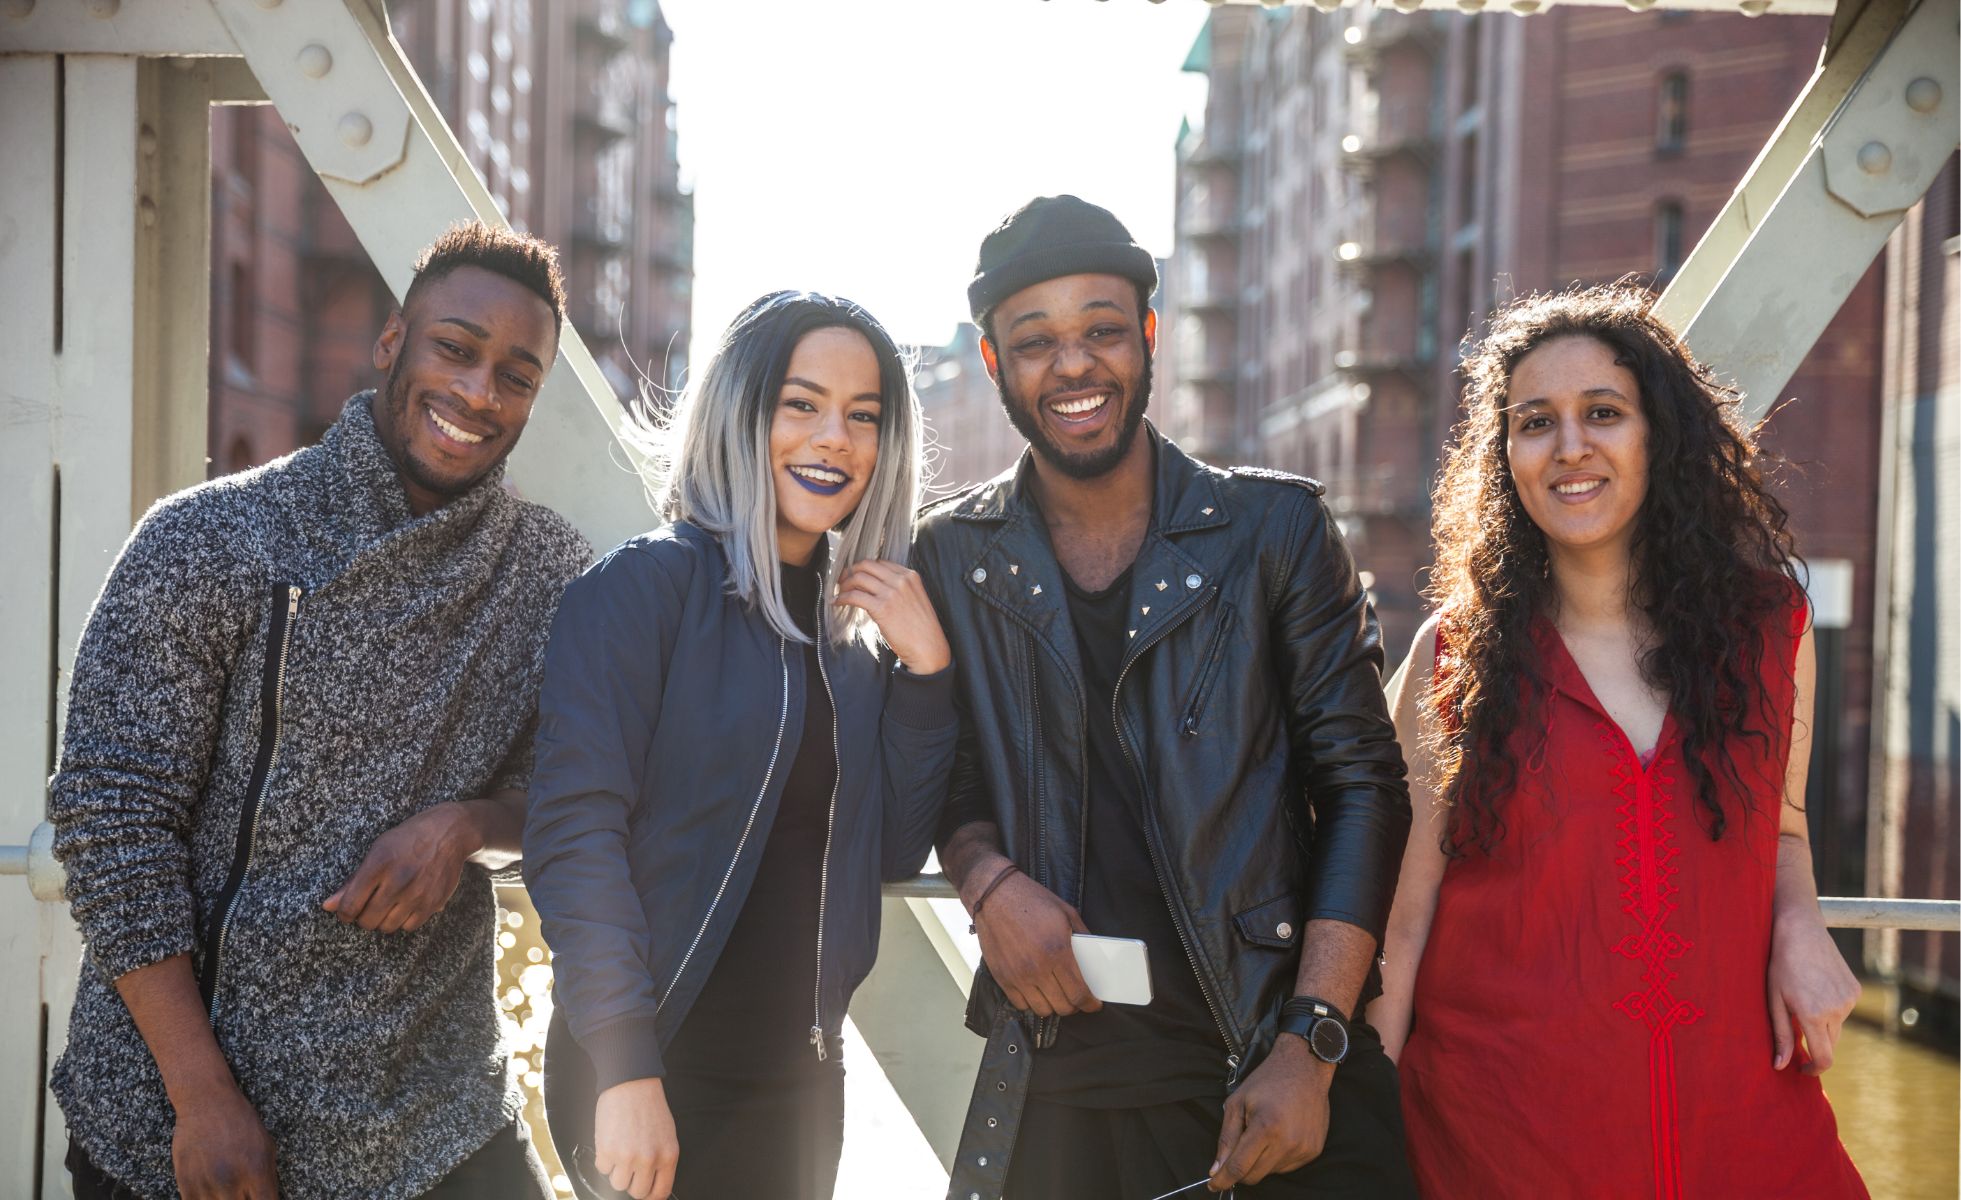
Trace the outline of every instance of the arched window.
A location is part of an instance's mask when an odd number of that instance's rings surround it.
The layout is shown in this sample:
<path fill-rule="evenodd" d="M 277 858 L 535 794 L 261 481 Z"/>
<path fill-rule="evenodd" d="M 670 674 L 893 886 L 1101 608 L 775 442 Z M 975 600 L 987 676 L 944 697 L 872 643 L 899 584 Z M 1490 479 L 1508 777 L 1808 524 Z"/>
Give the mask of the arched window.
<path fill-rule="evenodd" d="M 1680 152 L 1685 148 L 1687 128 L 1688 75 L 1682 71 L 1674 71 L 1663 76 L 1658 89 L 1656 147 L 1658 151 L 1666 153 Z"/>
<path fill-rule="evenodd" d="M 1655 209 L 1655 244 L 1656 274 L 1658 282 L 1666 282 L 1678 271 L 1684 259 L 1684 213 L 1682 204 L 1678 200 L 1668 199 L 1660 202 Z"/>

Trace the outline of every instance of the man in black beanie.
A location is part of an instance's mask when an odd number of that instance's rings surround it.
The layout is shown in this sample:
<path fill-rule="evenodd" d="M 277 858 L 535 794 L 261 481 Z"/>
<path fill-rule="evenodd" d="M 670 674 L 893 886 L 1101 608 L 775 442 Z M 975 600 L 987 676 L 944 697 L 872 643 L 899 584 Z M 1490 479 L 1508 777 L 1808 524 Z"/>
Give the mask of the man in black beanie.
<path fill-rule="evenodd" d="M 1009 472 L 927 510 L 914 553 L 956 652 L 963 731 L 940 857 L 973 919 L 983 950 L 967 1024 L 989 1039 L 948 1195 L 956 1200 L 1148 1200 L 1176 1190 L 1240 1190 L 1243 1197 L 1411 1196 L 1394 1069 L 1360 1011 L 1379 986 L 1374 967 L 1410 817 L 1403 763 L 1381 692 L 1377 623 L 1316 482 L 1274 471 L 1214 468 L 1191 459 L 1145 421 L 1156 335 L 1154 261 L 1110 212 L 1070 195 L 1033 199 L 984 238 L 969 296 L 987 368 L 1029 449 Z M 1148 962 L 1148 1004 L 1100 1003 L 1083 980 L 1071 939 L 1082 933 L 1142 941 Z"/>

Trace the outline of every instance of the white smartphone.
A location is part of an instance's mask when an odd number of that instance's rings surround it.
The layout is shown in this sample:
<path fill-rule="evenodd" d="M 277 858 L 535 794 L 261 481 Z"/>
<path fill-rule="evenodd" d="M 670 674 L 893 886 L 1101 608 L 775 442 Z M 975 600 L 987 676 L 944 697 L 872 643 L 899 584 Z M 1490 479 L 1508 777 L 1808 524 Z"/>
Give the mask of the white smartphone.
<path fill-rule="evenodd" d="M 1074 954 L 1084 979 L 1093 995 L 1105 1003 L 1147 1005 L 1153 1001 L 1146 944 L 1143 940 L 1076 933 L 1071 936 Z"/>

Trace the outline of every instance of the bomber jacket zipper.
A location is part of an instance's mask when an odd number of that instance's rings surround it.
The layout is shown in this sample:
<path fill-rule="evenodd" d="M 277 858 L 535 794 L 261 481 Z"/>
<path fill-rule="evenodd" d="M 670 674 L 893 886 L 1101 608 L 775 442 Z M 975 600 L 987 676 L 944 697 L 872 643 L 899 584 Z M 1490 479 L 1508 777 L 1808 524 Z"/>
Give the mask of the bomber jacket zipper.
<path fill-rule="evenodd" d="M 207 983 L 207 1018 L 215 1021 L 221 992 L 221 967 L 226 938 L 235 915 L 239 893 L 252 864 L 256 848 L 256 828 L 278 759 L 283 731 L 283 698 L 288 658 L 303 592 L 301 586 L 288 584 L 285 589 L 285 607 L 273 606 L 267 644 L 277 643 L 277 654 L 268 660 L 262 694 L 262 715 L 259 758 L 255 768 L 256 786 L 248 789 L 246 805 L 242 813 L 233 862 L 214 911 L 220 914 L 213 933 L 203 975 Z"/>
<path fill-rule="evenodd" d="M 1241 1061 L 1237 1040 L 1227 1028 L 1206 973 L 1200 968 L 1186 925 L 1189 919 L 1180 896 L 1171 886 L 1156 837 L 1152 836 L 1154 820 L 1150 807 L 1144 773 L 1125 737 L 1121 724 L 1119 707 L 1122 684 L 1132 665 L 1179 623 L 1173 621 L 1135 651 L 1123 666 L 1112 689 L 1111 717 L 1117 738 L 1128 762 L 1147 791 L 1145 806 L 1146 842 L 1161 891 L 1173 909 L 1175 929 L 1209 1011 L 1227 1049 L 1227 1085 L 1229 1089 L 1236 1084 Z"/>
<path fill-rule="evenodd" d="M 764 776 L 750 810 L 742 833 L 734 852 L 701 923 L 655 1008 L 656 1015 L 660 1012 L 685 974 L 685 970 L 706 934 L 754 828 L 762 803 L 766 796 L 779 757 L 787 722 L 789 695 L 789 676 L 787 661 L 786 639 L 779 634 L 779 663 L 782 681 L 782 694 L 778 730 Z"/>
<path fill-rule="evenodd" d="M 820 676 L 831 708 L 834 763 L 833 785 L 827 819 L 827 829 L 821 866 L 816 944 L 816 965 L 813 989 L 813 1024 L 810 1030 L 810 1041 L 820 1062 L 827 1060 L 827 1051 L 822 1024 L 821 1007 L 824 936 L 828 894 L 828 872 L 834 833 L 842 770 L 837 709 L 824 659 L 825 623 L 824 590 L 821 586 L 817 606 L 815 650 Z"/>

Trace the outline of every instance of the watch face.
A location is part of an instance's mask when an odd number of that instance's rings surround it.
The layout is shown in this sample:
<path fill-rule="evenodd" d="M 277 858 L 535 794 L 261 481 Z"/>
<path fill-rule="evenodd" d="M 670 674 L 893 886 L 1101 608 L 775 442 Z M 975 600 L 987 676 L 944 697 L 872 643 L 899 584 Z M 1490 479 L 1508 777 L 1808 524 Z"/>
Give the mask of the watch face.
<path fill-rule="evenodd" d="M 1338 1021 L 1331 1019 L 1322 1019 L 1315 1023 L 1308 1037 L 1310 1046 L 1317 1057 L 1328 1063 L 1339 1063 L 1345 1056 L 1349 1047 L 1347 1033 Z"/>

